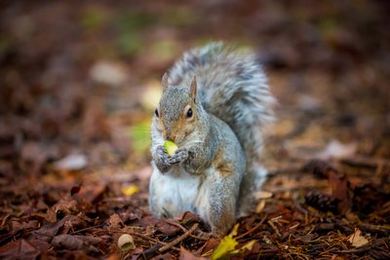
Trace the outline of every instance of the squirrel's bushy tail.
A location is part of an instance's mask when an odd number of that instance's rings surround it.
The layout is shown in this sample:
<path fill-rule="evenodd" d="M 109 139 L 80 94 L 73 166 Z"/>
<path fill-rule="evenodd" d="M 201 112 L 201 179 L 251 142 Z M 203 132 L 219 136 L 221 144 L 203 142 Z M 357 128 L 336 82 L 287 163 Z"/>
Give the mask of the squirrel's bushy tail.
<path fill-rule="evenodd" d="M 187 51 L 180 60 L 169 70 L 169 78 L 172 85 L 190 84 L 194 75 L 196 76 L 200 98 L 206 111 L 213 114 L 227 123 L 235 133 L 246 153 L 247 165 L 247 171 L 241 186 L 240 203 L 241 207 L 240 211 L 246 211 L 246 205 L 253 200 L 249 198 L 264 180 L 265 170 L 257 164 L 263 141 L 262 132 L 264 126 L 273 119 L 272 105 L 275 101 L 269 90 L 266 77 L 254 54 L 235 50 L 231 47 L 226 47 L 222 42 L 208 44 L 203 47 Z"/>

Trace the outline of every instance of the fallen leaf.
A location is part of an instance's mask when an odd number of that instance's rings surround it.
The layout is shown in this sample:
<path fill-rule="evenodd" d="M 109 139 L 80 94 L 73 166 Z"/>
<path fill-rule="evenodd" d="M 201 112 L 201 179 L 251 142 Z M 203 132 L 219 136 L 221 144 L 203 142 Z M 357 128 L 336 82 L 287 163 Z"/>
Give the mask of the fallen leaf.
<path fill-rule="evenodd" d="M 102 199 L 105 192 L 107 191 L 108 187 L 106 183 L 101 181 L 99 182 L 88 183 L 88 185 L 85 183 L 79 193 L 75 194 L 75 197 L 83 199 L 86 202 L 93 204 L 98 202 Z"/>
<path fill-rule="evenodd" d="M 348 241 L 352 244 L 352 246 L 357 248 L 360 247 L 361 247 L 369 243 L 369 241 L 361 234 L 361 230 L 357 228 L 355 228 L 355 232 L 348 237 Z"/>
<path fill-rule="evenodd" d="M 123 223 L 121 218 L 120 217 L 117 213 L 115 213 L 111 215 L 108 221 L 108 224 L 110 228 L 119 228 L 121 227 Z"/>
<path fill-rule="evenodd" d="M 196 256 L 191 252 L 187 250 L 183 247 L 181 247 L 180 250 L 180 254 L 179 259 L 182 260 L 199 260 L 197 259 L 204 260 L 208 258 Z"/>
<path fill-rule="evenodd" d="M 231 253 L 234 254 L 239 253 L 244 251 L 246 250 L 251 251 L 253 247 L 256 242 L 256 240 L 252 240 L 248 242 L 238 249 L 235 250 Z"/>
<path fill-rule="evenodd" d="M 52 242 L 51 243 L 54 247 L 59 248 L 63 248 L 71 250 L 77 250 L 82 248 L 83 246 L 83 240 L 75 236 L 70 235 L 66 234 L 62 234 L 53 238 Z"/>
<path fill-rule="evenodd" d="M 64 198 L 59 201 L 49 209 L 47 215 L 51 222 L 53 222 L 57 220 L 57 215 L 60 211 L 62 215 L 69 215 L 78 211 L 77 203 L 76 200 L 75 200 L 71 198 Z"/>
<path fill-rule="evenodd" d="M 71 219 L 72 216 L 70 214 L 59 221 L 55 223 L 50 223 L 43 226 L 39 229 L 35 231 L 33 231 L 34 236 L 41 240 L 50 241 L 52 237 L 53 237 L 58 233 L 59 229 L 63 227 L 66 222 Z"/>
<path fill-rule="evenodd" d="M 7 258 L 8 259 L 36 259 L 40 253 L 38 249 L 37 249 L 27 241 L 23 239 L 20 240 L 11 242 L 1 247 L 0 248 L 0 257 L 3 259 Z"/>
<path fill-rule="evenodd" d="M 171 224 L 167 221 L 161 221 L 157 223 L 156 228 L 161 232 L 167 236 L 172 236 L 176 234 L 180 231 L 180 228 L 175 225 Z"/>
<path fill-rule="evenodd" d="M 95 245 L 103 241 L 99 238 L 91 236 L 73 235 L 66 234 L 62 234 L 53 238 L 52 242 L 50 243 L 56 248 L 62 248 L 70 250 L 79 250 L 81 249 L 89 251 L 96 251 L 98 250 L 92 246 Z"/>
<path fill-rule="evenodd" d="M 140 191 L 139 187 L 136 185 L 132 184 L 130 185 L 129 185 L 125 187 L 123 187 L 121 191 L 122 191 L 122 193 L 126 196 L 131 196 Z"/>
<path fill-rule="evenodd" d="M 332 170 L 334 171 L 329 171 L 328 176 L 329 185 L 331 189 L 332 195 L 335 198 L 339 200 L 338 207 L 339 211 L 343 213 L 347 212 L 349 208 L 350 210 L 351 205 L 351 201 L 350 188 L 349 182 L 346 176 L 337 172 L 337 171 Z"/>
<path fill-rule="evenodd" d="M 211 257 L 212 260 L 220 259 L 232 253 L 235 249 L 235 248 L 238 244 L 238 243 L 233 237 L 237 235 L 238 228 L 238 224 L 236 224 L 230 234 L 226 236 L 222 239 L 220 243 L 213 253 Z"/>
<path fill-rule="evenodd" d="M 216 249 L 220 242 L 218 239 L 214 238 L 211 238 L 207 240 L 205 244 L 201 249 L 202 257 L 207 257 L 211 256 L 214 250 Z"/>
<path fill-rule="evenodd" d="M 272 197 L 273 195 L 273 193 L 265 191 L 257 191 L 259 192 L 255 192 L 255 195 L 254 193 L 256 199 L 268 199 Z"/>
<path fill-rule="evenodd" d="M 266 200 L 263 199 L 259 201 L 256 207 L 256 208 L 255 212 L 258 213 L 262 212 L 265 207 L 266 203 Z"/>
<path fill-rule="evenodd" d="M 70 192 L 72 197 L 75 193 L 76 195 L 80 190 L 82 185 L 81 183 L 73 186 L 72 187 Z"/>

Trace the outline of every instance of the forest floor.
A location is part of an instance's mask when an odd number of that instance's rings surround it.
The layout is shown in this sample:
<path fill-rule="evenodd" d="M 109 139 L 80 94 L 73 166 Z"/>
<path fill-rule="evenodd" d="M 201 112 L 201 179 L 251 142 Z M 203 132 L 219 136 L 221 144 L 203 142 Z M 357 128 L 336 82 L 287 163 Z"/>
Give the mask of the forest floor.
<path fill-rule="evenodd" d="M 390 259 L 390 65 L 388 23 L 389 5 L 384 1 L 323 2 L 315 4 L 301 0 L 292 4 L 273 1 L 203 1 L 172 1 L 115 1 L 115 5 L 107 1 L 85 1 L 3 1 L 0 7 L 0 259 L 69 258 L 119 258 L 194 259 L 201 257 L 217 258 L 218 253 L 246 259 L 288 258 L 293 259 Z M 250 216 L 238 219 L 236 228 L 223 242 L 227 249 L 221 249 L 221 239 L 207 236 L 208 228 L 197 216 L 187 213 L 177 219 L 159 220 L 151 216 L 148 209 L 148 180 L 151 173 L 149 147 L 149 123 L 160 88 L 159 81 L 162 74 L 185 49 L 201 44 L 212 38 L 254 48 L 268 75 L 271 89 L 279 101 L 276 110 L 278 120 L 267 129 L 263 161 L 270 173 Z M 130 235 L 134 242 L 118 248 L 118 239 L 124 234 Z"/>

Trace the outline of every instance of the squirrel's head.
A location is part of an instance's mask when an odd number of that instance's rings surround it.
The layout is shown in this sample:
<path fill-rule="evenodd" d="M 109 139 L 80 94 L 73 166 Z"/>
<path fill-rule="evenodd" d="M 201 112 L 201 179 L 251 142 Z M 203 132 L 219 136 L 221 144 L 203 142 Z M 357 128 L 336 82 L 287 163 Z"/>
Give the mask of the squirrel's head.
<path fill-rule="evenodd" d="M 157 122 L 156 126 L 162 133 L 165 140 L 170 140 L 178 144 L 184 140 L 186 136 L 190 135 L 195 130 L 199 120 L 199 114 L 198 114 L 200 106 L 197 96 L 197 84 L 195 76 L 189 86 L 169 86 L 167 74 L 164 74 L 162 81 L 163 91 L 158 107 L 156 108 L 154 118 Z"/>

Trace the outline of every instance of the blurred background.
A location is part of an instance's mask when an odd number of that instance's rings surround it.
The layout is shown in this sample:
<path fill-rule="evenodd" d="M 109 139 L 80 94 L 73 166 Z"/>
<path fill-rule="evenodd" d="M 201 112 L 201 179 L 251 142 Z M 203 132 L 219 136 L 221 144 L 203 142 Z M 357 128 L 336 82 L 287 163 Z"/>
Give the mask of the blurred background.
<path fill-rule="evenodd" d="M 2 175 L 43 174 L 47 163 L 70 154 L 82 155 L 75 158 L 92 166 L 124 163 L 129 168 L 138 168 L 147 164 L 150 158 L 148 151 L 149 137 L 148 130 L 149 120 L 160 91 L 159 83 L 161 76 L 184 50 L 216 39 L 254 49 L 268 74 L 271 88 L 279 101 L 279 127 L 272 133 L 278 136 L 313 125 L 309 142 L 315 146 L 334 138 L 349 142 L 357 135 L 360 143 L 384 136 L 389 125 L 389 50 L 390 36 L 388 32 L 390 5 L 385 1 L 324 1 L 314 3 L 310 1 L 224 1 L 82 1 L 1 1 L 0 50 L 0 121 L 1 159 L 0 171 Z"/>
<path fill-rule="evenodd" d="M 264 163 L 272 170 L 288 167 L 313 157 L 326 158 L 356 154 L 384 159 L 390 157 L 389 71 L 390 65 L 389 2 L 385 0 L 325 1 L 262 1 L 256 0 L 164 1 L 8 1 L 0 1 L 0 182 L 2 195 L 16 200 L 31 199 L 32 195 L 21 191 L 31 190 L 45 196 L 46 207 L 52 205 L 65 192 L 78 183 L 99 183 L 91 194 L 96 199 L 108 186 L 112 197 L 140 192 L 135 203 L 146 209 L 147 180 L 150 173 L 149 134 L 150 119 L 159 96 L 161 76 L 184 50 L 215 40 L 222 40 L 242 48 L 253 48 L 268 75 L 270 86 L 279 103 L 276 109 L 278 120 L 267 132 Z M 16 202 L 12 200 L 2 204 L 1 214 L 8 214 L 13 211 L 9 206 Z M 23 204 L 21 212 L 32 206 Z"/>

